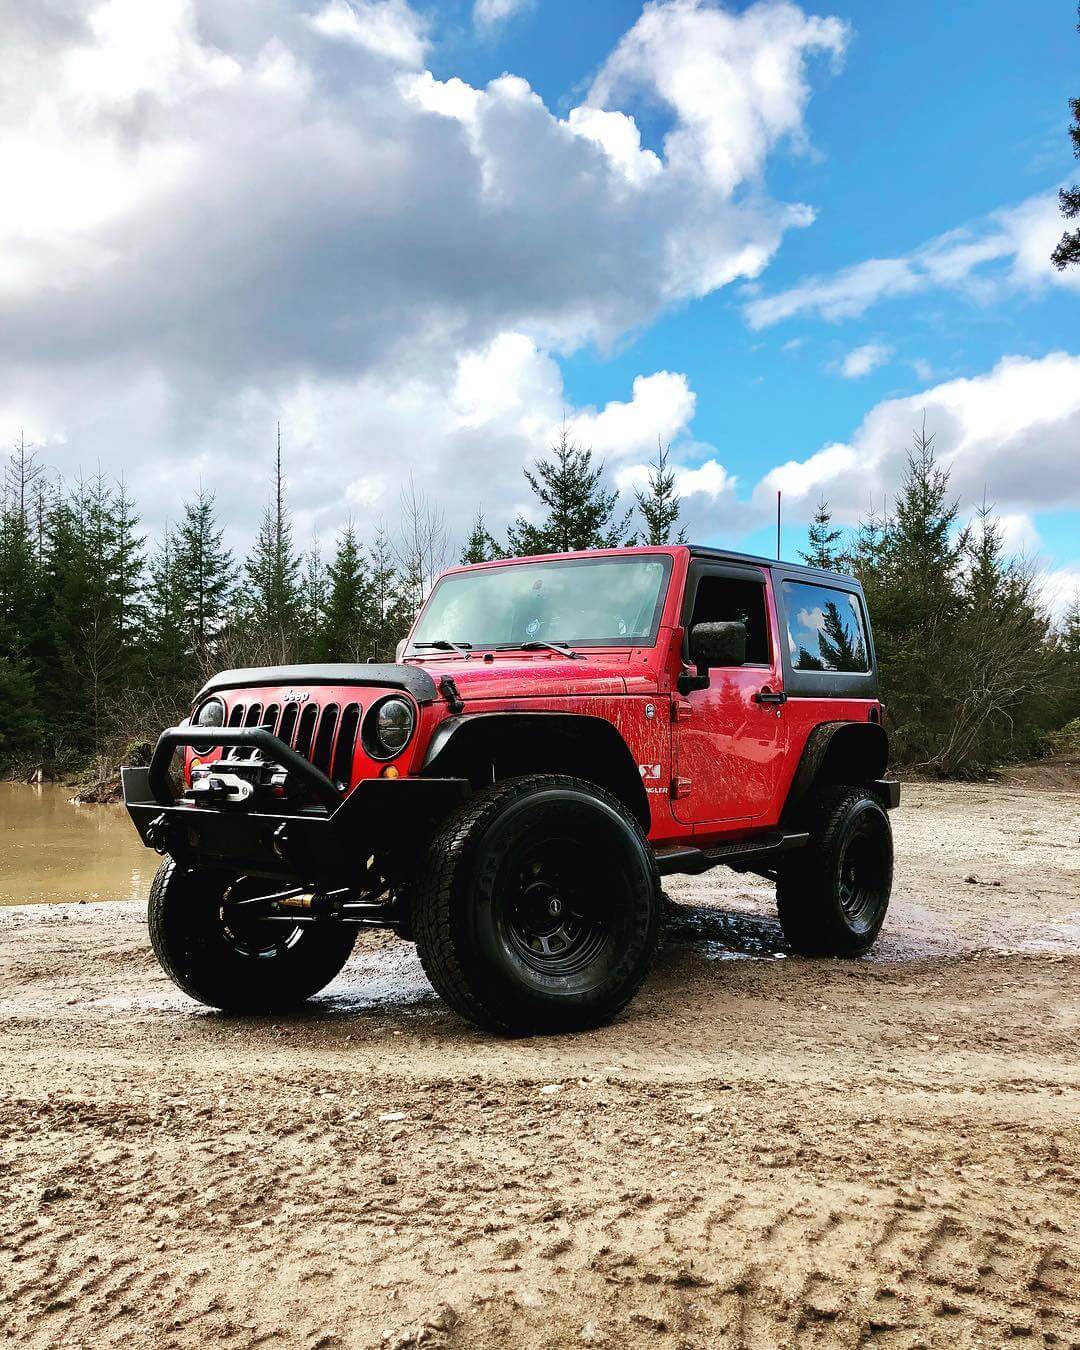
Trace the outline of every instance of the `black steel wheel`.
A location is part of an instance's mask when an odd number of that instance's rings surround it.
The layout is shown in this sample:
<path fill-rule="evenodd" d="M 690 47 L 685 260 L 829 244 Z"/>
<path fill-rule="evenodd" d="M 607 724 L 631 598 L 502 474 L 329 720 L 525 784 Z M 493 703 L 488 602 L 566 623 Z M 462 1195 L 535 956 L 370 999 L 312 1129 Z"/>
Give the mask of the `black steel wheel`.
<path fill-rule="evenodd" d="M 242 903 L 279 888 L 266 881 L 184 869 L 167 857 L 155 877 L 148 904 L 148 922 L 152 946 L 164 970 L 185 993 L 210 1006 L 229 1011 L 258 1012 L 285 1009 L 303 1002 L 328 984 L 342 969 L 354 946 L 356 929 L 340 924 L 297 925 L 259 918 L 257 907 Z"/>
<path fill-rule="evenodd" d="M 585 969 L 600 955 L 611 936 L 608 898 L 590 860 L 577 841 L 571 838 L 534 845 L 513 869 L 517 875 L 506 878 L 505 902 L 497 913 L 508 943 L 526 965 L 541 974 L 567 977 Z"/>
<path fill-rule="evenodd" d="M 507 1033 L 562 1031 L 607 1022 L 629 1001 L 644 979 L 657 945 L 660 910 L 659 884 L 651 851 L 639 824 L 619 801 L 591 783 L 563 776 L 539 775 L 506 780 L 474 796 L 448 821 L 433 842 L 414 898 L 413 917 L 419 956 L 435 988 L 459 1013 L 480 1025 Z"/>
<path fill-rule="evenodd" d="M 891 891 L 893 867 L 892 835 L 888 815 L 875 796 L 864 788 L 831 784 L 818 792 L 807 815 L 812 837 L 807 848 L 784 859 L 778 874 L 777 901 L 782 928 L 795 951 L 805 955 L 859 956 L 869 949 L 880 931 L 886 914 Z"/>

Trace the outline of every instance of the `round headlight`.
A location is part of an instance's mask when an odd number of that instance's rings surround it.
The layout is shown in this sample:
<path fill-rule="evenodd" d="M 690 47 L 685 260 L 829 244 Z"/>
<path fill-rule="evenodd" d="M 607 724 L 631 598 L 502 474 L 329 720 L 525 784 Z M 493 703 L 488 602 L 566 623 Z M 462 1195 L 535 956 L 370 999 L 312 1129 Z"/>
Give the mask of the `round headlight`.
<path fill-rule="evenodd" d="M 223 726 L 225 722 L 225 707 L 222 701 L 216 697 L 208 700 L 201 704 L 191 720 L 191 725 L 200 728 L 218 728 Z M 212 747 L 212 741 L 194 747 L 203 752 Z"/>
<path fill-rule="evenodd" d="M 403 698 L 392 696 L 380 701 L 369 710 L 364 726 L 364 746 L 372 758 L 383 759 L 393 758 L 405 749 L 415 729 L 415 715 L 412 705 Z"/>

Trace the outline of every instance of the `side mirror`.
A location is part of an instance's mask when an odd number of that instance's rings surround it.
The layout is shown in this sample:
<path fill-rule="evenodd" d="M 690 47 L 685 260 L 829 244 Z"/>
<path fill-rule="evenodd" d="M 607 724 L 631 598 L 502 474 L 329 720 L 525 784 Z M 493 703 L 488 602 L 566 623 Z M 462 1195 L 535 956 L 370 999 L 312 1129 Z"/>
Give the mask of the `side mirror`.
<path fill-rule="evenodd" d="M 408 638 L 400 640 L 396 646 L 395 655 L 395 663 L 401 664 L 403 656 L 408 644 Z"/>
<path fill-rule="evenodd" d="M 690 629 L 689 638 L 690 659 L 698 669 L 696 675 L 682 674 L 679 680 L 680 692 L 688 692 L 709 686 L 709 669 L 717 667 L 735 667 L 745 664 L 747 635 L 746 625 L 741 621 L 717 621 L 696 624 Z"/>

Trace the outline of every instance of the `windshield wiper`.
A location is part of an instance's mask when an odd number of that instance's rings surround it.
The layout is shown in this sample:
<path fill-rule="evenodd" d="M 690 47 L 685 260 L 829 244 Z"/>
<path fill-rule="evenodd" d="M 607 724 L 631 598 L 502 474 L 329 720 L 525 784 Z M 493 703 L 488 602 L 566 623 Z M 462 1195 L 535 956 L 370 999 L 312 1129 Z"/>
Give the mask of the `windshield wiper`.
<path fill-rule="evenodd" d="M 442 651 L 452 651 L 468 659 L 472 644 L 467 642 L 459 643 L 443 639 L 426 642 L 414 642 L 410 644 L 415 648 L 430 648 Z"/>
<path fill-rule="evenodd" d="M 539 639 L 526 641 L 518 644 L 507 644 L 500 646 L 499 650 L 518 650 L 527 651 L 547 649 L 555 652 L 570 659 L 578 659 L 580 654 L 571 648 L 567 644 Z"/>

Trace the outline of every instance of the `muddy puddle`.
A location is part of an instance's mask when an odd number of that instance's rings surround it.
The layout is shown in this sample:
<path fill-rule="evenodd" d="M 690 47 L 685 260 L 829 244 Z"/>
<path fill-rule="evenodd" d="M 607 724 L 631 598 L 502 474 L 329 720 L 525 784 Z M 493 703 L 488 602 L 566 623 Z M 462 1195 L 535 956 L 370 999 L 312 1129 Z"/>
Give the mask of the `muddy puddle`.
<path fill-rule="evenodd" d="M 0 905 L 146 898 L 159 858 L 141 844 L 125 811 L 120 806 L 72 805 L 68 788 L 50 784 L 36 786 L 0 782 Z"/>

